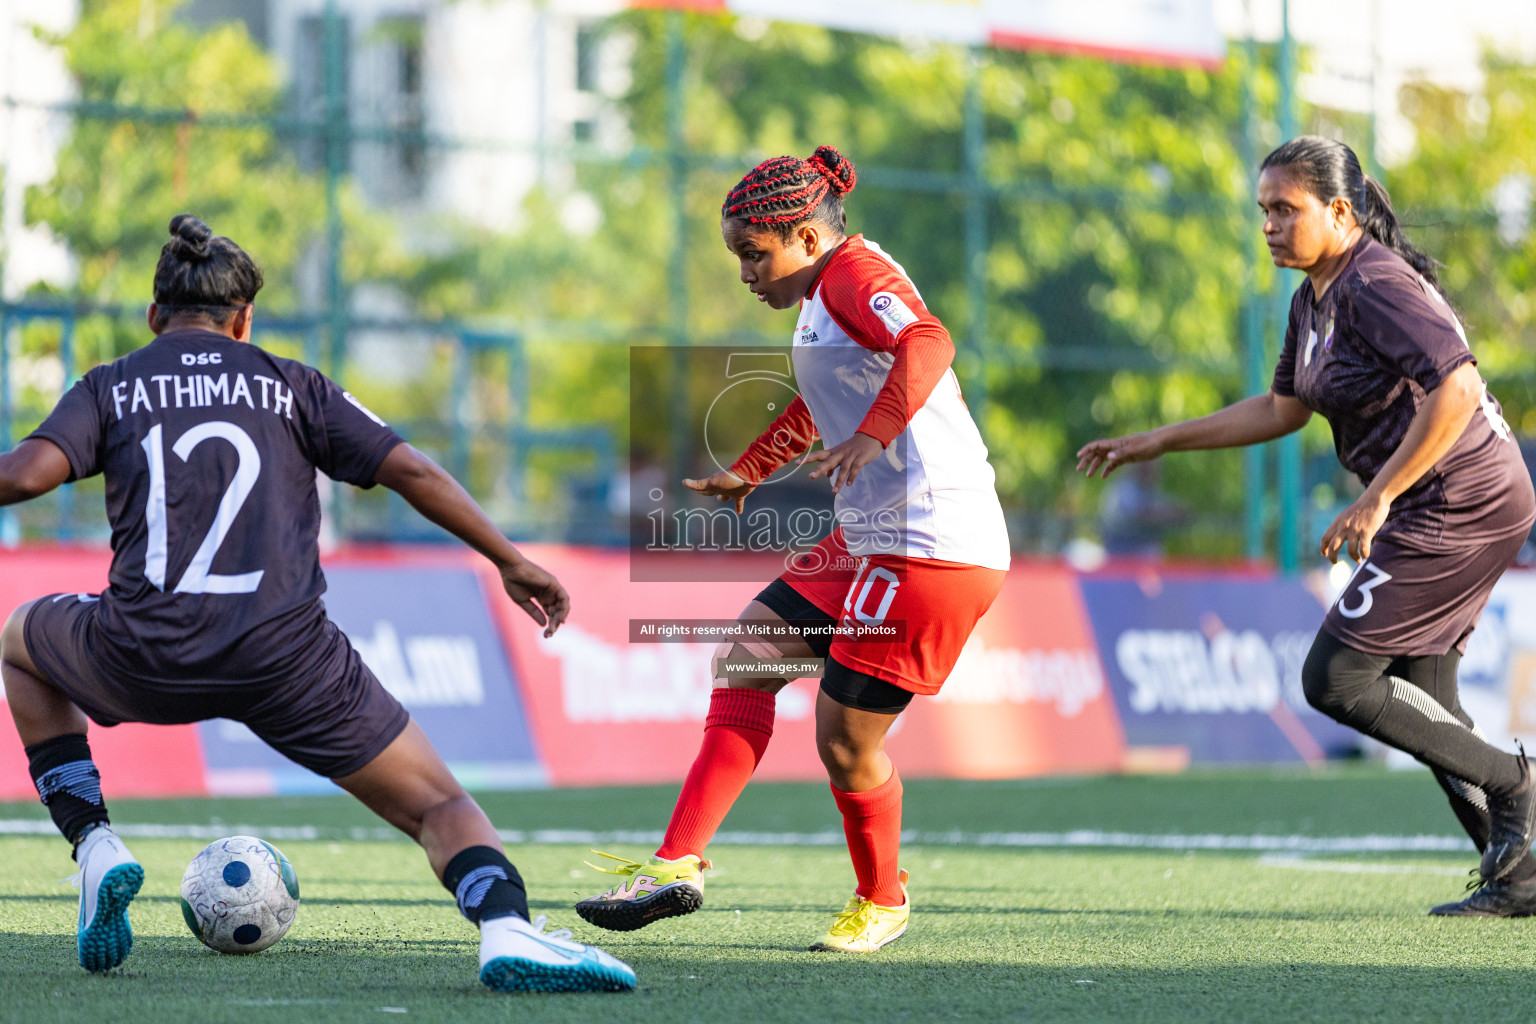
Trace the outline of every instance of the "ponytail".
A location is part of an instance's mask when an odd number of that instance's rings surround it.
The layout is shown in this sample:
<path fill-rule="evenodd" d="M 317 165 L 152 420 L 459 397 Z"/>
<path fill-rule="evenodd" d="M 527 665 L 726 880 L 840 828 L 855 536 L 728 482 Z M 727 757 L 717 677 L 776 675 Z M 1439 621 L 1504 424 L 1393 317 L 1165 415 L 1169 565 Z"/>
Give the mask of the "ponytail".
<path fill-rule="evenodd" d="M 834 229 L 840 236 L 846 232 L 846 213 L 841 199 L 856 186 L 857 175 L 854 165 L 834 147 L 822 146 L 806 161 L 789 155 L 773 158 L 756 165 L 728 194 L 722 206 L 721 218 L 770 227 L 786 240 L 791 236 L 796 226 L 806 221 L 816 221 Z"/>
<path fill-rule="evenodd" d="M 1380 182 L 1368 175 L 1363 175 L 1364 205 L 1356 209 L 1356 218 L 1361 227 L 1378 242 L 1398 254 L 1443 295 L 1444 290 L 1439 281 L 1436 262 L 1425 253 L 1409 242 L 1403 233 L 1386 189 Z"/>

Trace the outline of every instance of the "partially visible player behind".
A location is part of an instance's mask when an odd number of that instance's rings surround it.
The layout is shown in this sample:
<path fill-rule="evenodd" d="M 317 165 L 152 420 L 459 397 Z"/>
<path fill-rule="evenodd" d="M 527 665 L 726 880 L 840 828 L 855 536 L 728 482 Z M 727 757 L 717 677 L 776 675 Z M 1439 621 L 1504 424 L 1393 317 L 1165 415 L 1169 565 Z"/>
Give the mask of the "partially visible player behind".
<path fill-rule="evenodd" d="M 155 340 L 111 364 L 95 367 L 65 395 L 39 429 L 0 459 L 0 506 L 35 498 L 66 482 L 104 473 L 113 555 L 108 587 L 101 595 L 51 594 L 17 608 L 4 626 L 0 673 L 37 790 L 79 863 L 78 953 L 82 967 L 100 972 L 120 965 L 133 944 L 127 909 L 143 881 L 143 869 L 112 830 L 86 734 L 88 722 L 188 723 L 219 717 L 242 722 L 283 755 L 332 780 L 421 844 L 435 872 L 481 935 L 480 980 L 494 990 L 630 990 L 635 974 L 612 956 L 531 922 L 523 883 L 485 814 L 459 784 L 406 710 L 383 688 L 325 612 L 318 546 L 320 514 L 315 471 L 365 488 L 380 482 L 497 565 L 508 595 L 551 636 L 569 614 L 569 596 L 554 577 L 521 556 L 452 478 L 321 373 L 248 344 L 261 271 L 238 245 L 186 214 L 174 218 L 156 270 L 148 318 Z"/>
<path fill-rule="evenodd" d="M 1331 717 L 1412 756 L 1431 768 L 1481 856 L 1481 885 L 1469 898 L 1432 909 L 1441 916 L 1525 916 L 1536 913 L 1536 860 L 1529 852 L 1536 823 L 1536 792 L 1527 760 L 1488 743 L 1458 702 L 1457 663 L 1495 584 L 1518 552 L 1536 518 L 1536 495 L 1513 436 L 1481 378 L 1461 327 L 1437 284 L 1434 262 L 1405 239 L 1383 186 L 1364 175 L 1356 155 L 1343 143 L 1305 135 L 1281 145 L 1263 161 L 1258 197 L 1273 263 L 1307 272 L 1292 300 L 1284 344 L 1270 389 L 1205 417 L 1130 436 L 1091 442 L 1079 451 L 1079 468 L 1089 476 L 1171 452 L 1251 445 L 1299 430 L 1316 411 L 1329 421 L 1340 461 L 1366 488 L 1321 537 L 1321 553 L 1334 562 L 1345 550 L 1360 567 L 1327 613 L 1302 670 L 1308 702 Z"/>
<path fill-rule="evenodd" d="M 743 510 L 746 497 L 769 475 L 821 439 L 826 447 L 805 456 L 836 491 L 836 529 L 818 547 L 800 556 L 741 613 L 741 622 L 814 628 L 791 642 L 723 644 L 716 652 L 716 678 L 700 750 L 685 782 L 660 849 L 644 864 L 616 859 L 626 883 L 576 905 L 584 919 L 624 931 L 702 906 L 706 846 L 752 775 L 770 740 L 782 677 L 728 678 L 721 667 L 727 659 L 825 657 L 825 673 L 816 702 L 816 743 L 840 811 L 857 881 L 856 892 L 812 950 L 872 952 L 903 934 L 911 910 L 899 861 L 902 784 L 884 748 L 885 735 L 915 695 L 938 693 L 969 635 L 1001 589 L 1011 554 L 987 453 L 950 368 L 955 346 L 900 266 L 871 241 L 846 235 L 842 198 L 855 184 L 855 168 L 832 147 L 821 147 L 808 161 L 788 156 L 762 162 L 731 191 L 722 208 L 722 231 L 745 285 L 774 310 L 801 306 L 792 352 L 800 394 L 730 469 L 685 485 Z M 892 626 L 895 639 L 856 638 L 848 629 Z M 830 636 L 834 621 L 846 632 Z"/>

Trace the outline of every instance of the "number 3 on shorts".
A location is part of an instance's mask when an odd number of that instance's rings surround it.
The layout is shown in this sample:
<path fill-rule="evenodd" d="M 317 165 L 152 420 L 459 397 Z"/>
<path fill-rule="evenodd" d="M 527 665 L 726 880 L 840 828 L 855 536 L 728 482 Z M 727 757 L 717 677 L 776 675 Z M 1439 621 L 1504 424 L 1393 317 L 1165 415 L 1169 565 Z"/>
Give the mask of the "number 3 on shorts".
<path fill-rule="evenodd" d="M 195 447 L 211 438 L 220 438 L 232 444 L 239 457 L 236 473 L 221 501 L 213 523 L 175 589 L 176 594 L 243 594 L 256 592 L 264 573 L 264 569 L 236 575 L 214 574 L 209 571 L 214 558 L 259 477 L 261 466 L 260 454 L 250 435 L 236 425 L 226 421 L 211 421 L 192 427 L 174 444 L 172 450 L 185 463 Z M 158 589 L 164 592 L 168 552 L 166 474 L 162 424 L 153 426 L 141 445 L 147 454 L 150 474 L 150 490 L 145 511 L 149 538 L 146 553 L 145 576 Z"/>
<path fill-rule="evenodd" d="M 1362 564 L 1338 599 L 1337 608 L 1340 615 L 1346 618 L 1353 619 L 1361 618 L 1369 612 L 1374 601 L 1373 589 L 1391 580 L 1392 576 L 1377 567 L 1369 560 Z M 1357 589 L 1361 599 L 1359 604 L 1354 608 L 1346 607 L 1345 600 L 1350 587 L 1366 570 L 1373 574 L 1373 578 L 1359 585 Z"/>

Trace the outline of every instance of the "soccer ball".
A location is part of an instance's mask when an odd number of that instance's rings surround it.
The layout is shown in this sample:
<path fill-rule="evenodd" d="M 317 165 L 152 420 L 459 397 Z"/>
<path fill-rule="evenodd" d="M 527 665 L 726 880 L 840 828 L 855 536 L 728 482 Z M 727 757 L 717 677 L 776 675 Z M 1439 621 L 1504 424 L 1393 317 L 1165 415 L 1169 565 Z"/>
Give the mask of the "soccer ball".
<path fill-rule="evenodd" d="M 250 836 L 235 836 L 215 841 L 200 851 L 185 870 L 181 885 L 181 909 L 188 928 L 207 946 L 222 953 L 238 954 L 255 953 L 276 943 L 293 923 L 299 903 L 299 887 L 294 869 L 282 853 L 266 841 Z"/>

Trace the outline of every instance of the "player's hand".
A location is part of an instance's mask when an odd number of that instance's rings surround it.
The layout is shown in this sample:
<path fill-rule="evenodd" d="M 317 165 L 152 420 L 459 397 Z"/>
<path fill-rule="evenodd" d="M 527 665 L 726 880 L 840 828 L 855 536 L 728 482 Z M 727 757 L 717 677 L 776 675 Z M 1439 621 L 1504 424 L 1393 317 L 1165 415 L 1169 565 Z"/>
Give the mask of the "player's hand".
<path fill-rule="evenodd" d="M 1372 541 L 1387 517 L 1391 505 L 1367 492 L 1340 513 L 1324 534 L 1321 543 L 1321 552 L 1331 563 L 1337 563 L 1340 550 L 1346 548 L 1350 558 L 1358 564 L 1366 560 L 1370 555 Z"/>
<path fill-rule="evenodd" d="M 863 467 L 878 459 L 885 449 L 881 442 L 867 434 L 856 432 L 849 439 L 830 449 L 818 449 L 809 451 L 800 459 L 798 464 L 821 463 L 808 477 L 812 479 L 830 475 L 833 493 L 839 493 L 841 489 L 854 483 Z"/>
<path fill-rule="evenodd" d="M 756 485 L 748 483 L 732 472 L 723 470 L 703 479 L 683 479 L 684 486 L 700 494 L 708 496 L 716 496 L 721 503 L 734 502 L 736 514 L 743 514 L 745 499 L 754 489 Z"/>
<path fill-rule="evenodd" d="M 547 638 L 552 636 L 568 616 L 570 608 L 569 595 L 555 577 L 527 559 L 500 567 L 500 573 L 506 594 L 539 625 L 546 627 L 543 634 Z"/>
<path fill-rule="evenodd" d="M 1167 451 L 1155 430 L 1116 438 L 1095 440 L 1084 446 L 1077 453 L 1078 462 L 1076 468 L 1091 479 L 1102 467 L 1101 477 L 1106 477 L 1118 467 L 1125 464 L 1155 460 Z"/>

